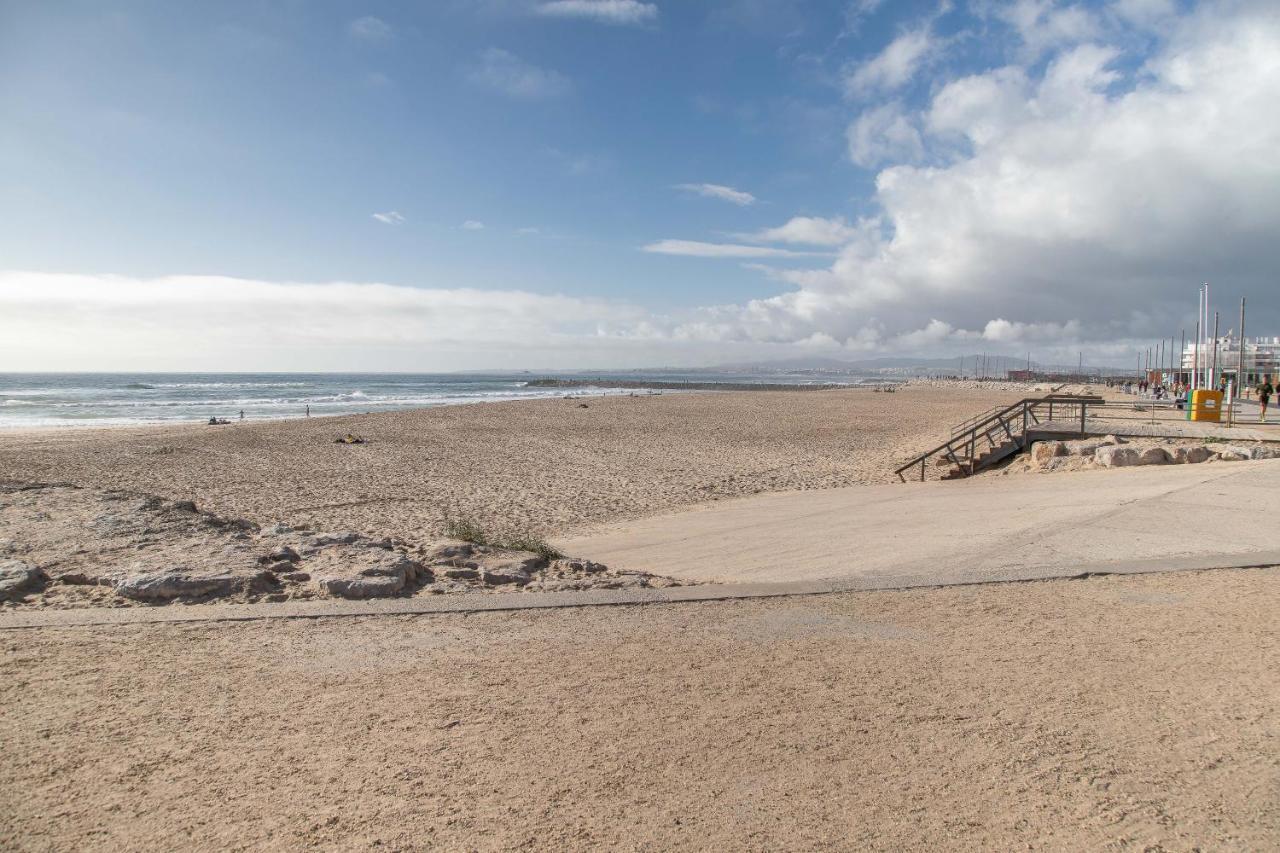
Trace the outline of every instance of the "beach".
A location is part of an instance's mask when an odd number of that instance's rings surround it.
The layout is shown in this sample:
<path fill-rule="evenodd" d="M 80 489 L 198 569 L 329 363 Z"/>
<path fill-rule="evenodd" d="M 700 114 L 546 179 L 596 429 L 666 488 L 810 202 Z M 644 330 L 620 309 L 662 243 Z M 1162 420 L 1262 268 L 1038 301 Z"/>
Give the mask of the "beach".
<path fill-rule="evenodd" d="M 1026 387 L 942 383 L 907 386 L 892 394 L 869 389 L 690 393 L 502 402 L 323 418 L 234 422 L 225 426 L 189 425 L 0 432 L 0 476 L 21 481 L 67 482 L 84 487 L 153 494 L 263 525 L 279 521 L 421 542 L 441 536 L 447 518 L 463 518 L 486 527 L 553 535 L 708 501 L 761 493 L 897 481 L 892 469 L 947 436 L 950 427 L 987 408 L 1022 398 Z M 348 447 L 333 442 L 348 432 L 368 442 Z"/>
<path fill-rule="evenodd" d="M 288 620 L 6 631 L 0 662 L 0 803 L 0 847 L 25 850 L 252 849 L 278 850 L 579 849 L 891 850 L 912 849 L 1270 849 L 1280 840 L 1280 772 L 1276 764 L 1280 654 L 1274 623 L 1280 580 L 1273 570 L 1222 571 L 696 604 L 437 616 Z"/>
<path fill-rule="evenodd" d="M 258 575 L 367 566 L 381 583 L 388 562 L 416 558 L 440 585 L 451 566 L 424 558 L 453 516 L 487 527 L 569 537 L 686 508 L 706 518 L 764 492 L 768 502 L 834 498 L 863 483 L 902 497 L 996 506 L 982 490 L 1054 486 L 1055 478 L 982 478 L 968 486 L 898 483 L 892 470 L 976 413 L 1027 396 L 1026 387 L 936 382 L 883 391 L 723 392 L 506 402 L 305 420 L 13 432 L 0 435 L 0 546 L 50 568 L 45 591 L 4 603 L 2 615 L 70 616 L 35 627 L 0 622 L 0 803 L 0 846 L 9 849 L 560 849 L 1268 848 L 1280 838 L 1280 774 L 1274 761 L 1280 657 L 1272 615 L 1280 603 L 1280 575 L 1268 568 L 1223 569 L 719 600 L 663 599 L 665 580 L 579 563 L 586 585 L 538 574 L 492 613 L 466 605 L 487 595 L 429 596 L 424 585 L 396 593 L 425 611 L 359 615 L 321 592 L 323 575 L 283 592 L 207 602 L 197 594 L 159 605 L 120 599 L 133 574 L 103 585 L 71 576 L 146 558 L 181 579 L 183 561 L 200 558 L 208 573 L 241 559 Z M 860 538 L 852 517 L 837 536 L 818 533 L 796 548 L 783 520 L 760 565 L 802 568 L 826 540 Z M 1183 466 L 1183 476 L 1269 477 L 1270 468 Z M 1140 475 L 1064 472 L 1061 482 L 1120 477 L 1158 493 L 1159 469 Z M 931 528 L 916 517 L 877 532 L 880 558 L 893 554 L 895 530 Z M 521 608 L 553 589 L 590 589 L 550 610 Z M 1053 529 L 1032 526 L 1025 537 L 1033 557 Z M 106 623 L 121 613 L 196 619 Z M 516 590 L 471 579 L 464 593 Z M 814 504 L 793 525 L 826 525 Z M 944 547 L 939 570 L 964 556 Z M 424 612 L 448 599 L 462 612 Z M 366 444 L 334 444 L 349 431 Z"/>

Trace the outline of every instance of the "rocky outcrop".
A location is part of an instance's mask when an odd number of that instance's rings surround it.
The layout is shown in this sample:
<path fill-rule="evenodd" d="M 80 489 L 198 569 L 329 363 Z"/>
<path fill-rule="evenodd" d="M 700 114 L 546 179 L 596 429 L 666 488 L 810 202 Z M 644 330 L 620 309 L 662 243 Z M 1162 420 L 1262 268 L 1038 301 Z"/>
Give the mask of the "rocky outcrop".
<path fill-rule="evenodd" d="M 0 601 L 6 606 L 117 606 L 127 603 L 157 604 L 226 601 L 249 603 L 332 597 L 362 599 L 392 596 L 662 586 L 676 582 L 636 572 L 616 572 L 590 561 L 560 559 L 543 548 L 538 552 L 455 541 L 416 545 L 355 531 L 321 532 L 276 521 L 262 528 L 250 520 L 220 517 L 191 503 L 117 491 L 80 489 L 64 484 L 0 484 L 4 513 L 0 515 Z"/>
<path fill-rule="evenodd" d="M 429 582 L 432 578 L 431 571 L 404 554 L 385 551 L 381 553 L 345 554 L 313 570 L 311 577 L 322 591 L 333 596 L 358 599 L 393 596 L 403 591 L 408 584 L 421 580 Z"/>
<path fill-rule="evenodd" d="M 18 599 L 27 593 L 36 590 L 48 579 L 46 574 L 38 567 L 22 560 L 12 559 L 0 560 L 0 601 L 8 601 Z"/>
<path fill-rule="evenodd" d="M 138 572 L 121 577 L 114 582 L 115 591 L 126 598 L 143 601 L 161 601 L 185 598 L 197 598 L 209 596 L 227 596 L 244 589 L 259 576 L 227 573 L 209 574 L 184 568 L 175 568 L 167 570 Z"/>

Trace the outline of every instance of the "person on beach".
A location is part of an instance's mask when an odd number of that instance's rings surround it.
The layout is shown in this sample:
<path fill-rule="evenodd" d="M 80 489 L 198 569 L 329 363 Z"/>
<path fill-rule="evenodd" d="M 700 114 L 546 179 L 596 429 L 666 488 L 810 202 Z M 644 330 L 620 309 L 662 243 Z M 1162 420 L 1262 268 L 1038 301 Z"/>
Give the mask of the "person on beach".
<path fill-rule="evenodd" d="M 1258 386 L 1257 393 L 1261 411 L 1261 415 L 1260 422 L 1265 423 L 1267 410 L 1270 398 L 1275 391 L 1270 381 L 1265 380 L 1262 384 Z"/>

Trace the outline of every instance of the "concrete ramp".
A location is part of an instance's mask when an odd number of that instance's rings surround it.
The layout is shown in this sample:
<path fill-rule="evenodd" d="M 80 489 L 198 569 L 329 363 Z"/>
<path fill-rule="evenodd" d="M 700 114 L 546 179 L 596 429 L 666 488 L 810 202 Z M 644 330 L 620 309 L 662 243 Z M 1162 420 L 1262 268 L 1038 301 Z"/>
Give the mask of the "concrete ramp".
<path fill-rule="evenodd" d="M 949 482 L 913 483 L 763 495 L 708 504 L 678 512 L 599 528 L 586 534 L 556 539 L 553 543 L 567 553 L 625 569 L 642 570 L 690 580 L 727 583 L 770 583 L 853 578 L 893 578 L 914 582 L 956 583 L 1044 576 L 1046 570 L 1068 575 L 1086 566 L 1091 571 L 1168 559 L 1171 567 L 1199 565 L 1206 558 L 1258 555 L 1258 564 L 1280 563 L 1280 544 L 1274 526 L 1280 514 L 1280 459 L 984 478 Z"/>

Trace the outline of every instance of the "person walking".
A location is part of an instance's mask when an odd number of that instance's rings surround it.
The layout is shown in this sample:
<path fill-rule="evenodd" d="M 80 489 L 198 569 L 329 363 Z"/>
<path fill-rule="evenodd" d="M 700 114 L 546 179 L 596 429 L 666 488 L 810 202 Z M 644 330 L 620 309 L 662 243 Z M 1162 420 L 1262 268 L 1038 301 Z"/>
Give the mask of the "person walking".
<path fill-rule="evenodd" d="M 1269 401 L 1274 392 L 1274 388 L 1269 380 L 1264 380 L 1262 384 L 1258 386 L 1257 393 L 1261 411 L 1260 423 L 1265 423 Z"/>

